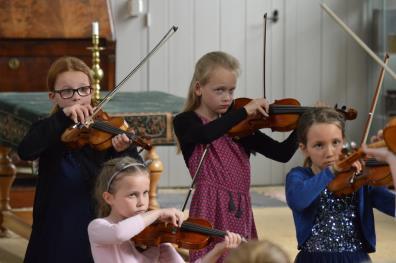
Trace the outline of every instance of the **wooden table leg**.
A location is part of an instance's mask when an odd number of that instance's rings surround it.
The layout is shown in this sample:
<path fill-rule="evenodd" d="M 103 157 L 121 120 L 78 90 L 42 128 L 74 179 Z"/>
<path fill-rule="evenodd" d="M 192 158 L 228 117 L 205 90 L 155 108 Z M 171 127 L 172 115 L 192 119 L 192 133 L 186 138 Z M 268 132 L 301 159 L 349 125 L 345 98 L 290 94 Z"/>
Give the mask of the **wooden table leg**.
<path fill-rule="evenodd" d="M 150 179 L 149 200 L 149 209 L 151 210 L 160 208 L 159 204 L 157 200 L 157 186 L 161 175 L 163 171 L 163 164 L 158 155 L 155 149 L 155 147 L 151 147 L 153 148 L 147 152 L 144 159 L 147 160 L 151 160 L 151 162 L 148 166 L 148 169 L 150 173 Z"/>
<path fill-rule="evenodd" d="M 16 168 L 11 159 L 8 155 L 11 149 L 0 145 L 0 237 L 3 237 L 7 235 L 7 229 L 3 225 L 4 221 L 4 217 L 3 212 L 11 211 L 10 202 L 9 204 L 10 198 L 10 192 L 12 184 L 15 179 L 16 175 Z"/>

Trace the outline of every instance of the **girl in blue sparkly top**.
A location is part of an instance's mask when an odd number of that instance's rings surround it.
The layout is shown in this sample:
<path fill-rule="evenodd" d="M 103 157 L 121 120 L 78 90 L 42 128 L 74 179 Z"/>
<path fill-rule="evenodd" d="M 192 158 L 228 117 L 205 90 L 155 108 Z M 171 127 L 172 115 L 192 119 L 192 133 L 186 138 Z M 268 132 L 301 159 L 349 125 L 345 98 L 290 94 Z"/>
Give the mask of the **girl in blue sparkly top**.
<path fill-rule="evenodd" d="M 395 195 L 383 187 L 362 186 L 358 191 L 346 196 L 337 196 L 328 190 L 327 186 L 336 176 L 332 166 L 339 158 L 344 140 L 344 119 L 342 115 L 333 109 L 327 108 L 317 108 L 302 114 L 297 129 L 297 135 L 300 149 L 307 159 L 304 167 L 293 168 L 286 176 L 286 197 L 288 205 L 292 210 L 295 224 L 299 252 L 294 262 L 365 262 L 370 261 L 369 253 L 375 251 L 375 245 L 376 241 L 373 212 L 373 207 L 391 216 L 395 215 Z"/>

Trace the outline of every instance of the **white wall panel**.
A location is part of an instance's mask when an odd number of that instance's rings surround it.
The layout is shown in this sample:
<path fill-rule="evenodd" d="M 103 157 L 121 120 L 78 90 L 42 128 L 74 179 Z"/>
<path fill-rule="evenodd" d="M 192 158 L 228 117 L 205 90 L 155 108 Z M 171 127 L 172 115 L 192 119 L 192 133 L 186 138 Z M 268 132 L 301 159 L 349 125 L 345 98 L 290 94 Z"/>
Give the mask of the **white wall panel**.
<path fill-rule="evenodd" d="M 179 27 L 173 39 L 169 40 L 169 62 L 166 70 L 168 71 L 169 79 L 169 86 L 167 92 L 180 96 L 186 96 L 190 80 L 195 59 L 193 55 L 194 39 L 193 1 L 189 0 L 171 0 L 169 4 L 169 19 L 171 24 Z M 187 70 L 190 69 L 191 73 Z"/>
<path fill-rule="evenodd" d="M 147 52 L 147 32 L 145 29 L 145 20 L 144 16 L 136 17 L 133 18 L 128 16 L 127 11 L 127 1 L 112 1 L 112 7 L 115 27 L 116 35 L 116 82 L 118 84 L 140 61 Z M 142 91 L 147 89 L 147 64 L 131 78 L 128 81 L 123 88 L 123 90 L 136 91 Z"/>
<path fill-rule="evenodd" d="M 286 93 L 284 77 L 285 50 L 284 35 L 284 19 L 280 19 L 276 22 L 268 21 L 268 33 L 267 37 L 268 41 L 268 54 L 267 58 L 268 72 L 268 87 L 266 93 L 268 99 L 272 104 L 275 100 L 285 98 Z M 270 162 L 271 168 L 270 178 L 267 174 L 265 177 L 268 180 L 263 184 L 279 184 L 283 183 L 283 178 L 286 171 L 284 169 L 284 164 L 267 159 Z M 283 1 L 271 1 L 271 6 L 268 13 L 270 19 L 273 15 L 273 11 L 277 10 L 280 16 L 285 17 L 285 9 Z M 283 141 L 286 137 L 287 133 L 271 132 L 268 129 L 267 135 L 279 141 Z M 261 166 L 262 170 L 266 171 L 265 166 Z M 258 158 L 263 158 L 265 157 L 259 156 Z"/>
<path fill-rule="evenodd" d="M 246 68 L 246 56 L 245 52 L 246 40 L 246 1 L 240 0 L 220 0 L 220 49 L 233 55 L 239 60 L 242 71 Z M 246 93 L 246 75 L 243 71 L 238 80 L 238 87 L 235 91 L 235 96 L 238 97 L 244 96 Z"/>
<path fill-rule="evenodd" d="M 368 85 L 369 81 L 369 69 L 368 65 L 370 59 L 364 50 L 348 35 L 347 46 L 347 55 L 348 59 L 346 67 L 347 74 L 346 93 L 346 97 L 345 104 L 358 110 L 358 118 L 354 121 L 348 122 L 347 127 L 347 139 L 360 143 L 363 133 L 363 128 L 365 124 L 368 116 L 368 102 L 371 103 L 369 99 L 369 90 L 374 91 L 376 85 Z M 370 26 L 367 15 L 367 3 L 362 4 L 362 0 L 354 0 L 352 1 L 348 1 L 348 14 L 345 22 L 356 34 L 360 38 L 366 43 L 368 43 L 368 30 Z M 374 77 L 377 81 L 379 75 L 379 70 L 374 72 Z"/>
<path fill-rule="evenodd" d="M 271 9 L 271 1 L 267 0 L 267 1 L 258 0 L 256 1 L 247 1 L 246 10 L 246 27 L 244 40 L 246 45 L 245 56 L 245 65 L 242 69 L 242 73 L 245 77 L 244 80 L 245 82 L 243 96 L 250 98 L 256 98 L 264 96 L 263 75 L 264 28 L 264 15 L 266 12 L 269 17 L 272 10 Z M 272 169 L 267 169 L 271 167 L 271 161 L 261 155 L 251 156 L 252 181 L 256 184 L 271 184 L 272 182 L 271 178 L 273 173 Z M 271 47 L 271 30 L 273 25 L 269 22 L 267 23 L 266 64 L 266 95 L 270 90 L 272 66 L 270 62 L 269 62 L 272 56 Z M 278 52 L 275 56 L 279 55 Z"/>
<path fill-rule="evenodd" d="M 117 80 L 121 79 L 132 66 L 152 48 L 169 28 L 174 24 L 179 26 L 178 32 L 151 58 L 149 62 L 127 85 L 126 90 L 158 90 L 185 97 L 196 60 L 209 51 L 220 50 L 228 52 L 238 58 L 241 64 L 242 73 L 238 83 L 237 96 L 258 97 L 263 95 L 263 16 L 266 11 L 270 17 L 275 9 L 279 11 L 279 22 L 267 24 L 266 94 L 270 101 L 287 97 L 297 98 L 304 106 L 311 106 L 318 100 L 323 100 L 331 105 L 335 104 L 352 106 L 359 111 L 359 120 L 350 124 L 348 134 L 352 137 L 358 137 L 361 131 L 361 124 L 367 115 L 368 99 L 362 98 L 367 96 L 368 70 L 366 55 L 327 14 L 322 11 L 318 0 L 176 0 L 144 0 L 145 6 L 150 16 L 151 23 L 148 28 L 145 24 L 145 17 L 126 18 L 125 11 L 126 1 L 112 0 L 113 11 L 116 23 L 117 43 Z M 365 41 L 368 37 L 369 16 L 367 10 L 367 1 L 355 0 L 327 0 L 324 2 Z M 288 164 L 280 164 L 261 156 L 252 157 L 252 183 L 257 185 L 283 183 L 286 172 L 292 167 L 302 163 L 303 157 L 298 152 Z M 160 186 L 189 186 L 191 181 L 181 155 L 176 155 L 175 147 L 166 146 L 157 148 L 166 169 L 160 180 Z M 265 130 L 271 137 L 282 141 L 288 134 Z M 357 98 L 356 94 L 363 94 Z"/>
<path fill-rule="evenodd" d="M 148 62 L 148 85 L 147 90 L 154 91 L 152 90 L 168 92 L 169 74 L 168 70 L 169 66 L 169 45 L 175 45 L 175 35 L 165 43 Z M 160 40 L 169 29 L 170 29 L 172 25 L 169 18 L 169 1 L 148 0 L 148 12 L 150 19 L 150 24 L 147 29 L 148 33 L 148 43 L 150 51 Z"/>
<path fill-rule="evenodd" d="M 322 54 L 323 58 L 321 62 L 322 64 L 322 78 L 321 93 L 320 95 L 321 99 L 329 103 L 333 103 L 337 102 L 342 103 L 346 102 L 341 100 L 345 100 L 346 96 L 347 72 L 346 73 L 347 57 L 347 36 L 337 23 L 331 18 L 327 14 L 323 13 L 322 28 L 322 40 L 323 45 Z M 347 6 L 347 1 L 330 0 L 325 3 L 344 21 L 348 13 Z"/>
<path fill-rule="evenodd" d="M 199 1 L 193 1 L 194 7 L 193 13 L 194 23 L 193 33 L 194 39 L 194 65 L 197 60 L 203 55 L 208 52 L 220 49 L 220 0 L 201 0 Z"/>

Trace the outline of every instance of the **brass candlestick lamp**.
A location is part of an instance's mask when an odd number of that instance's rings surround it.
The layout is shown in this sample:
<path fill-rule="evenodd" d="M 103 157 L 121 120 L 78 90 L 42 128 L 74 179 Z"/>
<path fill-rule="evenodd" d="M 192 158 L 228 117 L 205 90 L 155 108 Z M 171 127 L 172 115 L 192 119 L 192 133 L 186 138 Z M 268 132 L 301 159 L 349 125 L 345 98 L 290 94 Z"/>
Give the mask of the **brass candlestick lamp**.
<path fill-rule="evenodd" d="M 103 50 L 104 48 L 99 46 L 99 23 L 97 22 L 93 22 L 92 25 L 92 47 L 87 48 L 92 51 L 92 69 L 93 81 L 92 86 L 94 94 L 93 93 L 93 98 L 97 104 L 100 100 L 100 82 L 104 75 L 103 71 L 100 67 L 100 50 Z"/>

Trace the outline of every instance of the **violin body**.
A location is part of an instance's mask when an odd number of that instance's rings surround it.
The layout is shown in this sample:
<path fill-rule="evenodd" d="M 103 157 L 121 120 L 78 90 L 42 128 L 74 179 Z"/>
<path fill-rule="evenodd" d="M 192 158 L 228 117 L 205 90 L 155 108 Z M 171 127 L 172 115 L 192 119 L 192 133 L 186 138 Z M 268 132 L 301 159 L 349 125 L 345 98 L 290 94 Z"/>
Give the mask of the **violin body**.
<path fill-rule="evenodd" d="M 393 185 L 393 179 L 388 165 L 378 166 L 380 167 L 370 168 L 364 168 L 362 175 L 352 171 L 344 172 L 337 175 L 337 176 L 333 181 L 329 183 L 328 188 L 333 193 L 338 196 L 347 195 L 357 191 L 360 188 L 365 185 L 374 186 L 379 186 L 388 187 Z"/>
<path fill-rule="evenodd" d="M 337 174 L 335 179 L 330 182 L 327 187 L 333 193 L 338 196 L 351 194 L 352 193 L 358 190 L 363 184 L 361 185 L 356 183 L 357 179 L 356 179 L 359 175 L 356 171 L 350 170 L 351 171 L 342 172 Z M 363 180 L 359 180 L 360 183 L 363 183 Z"/>
<path fill-rule="evenodd" d="M 115 135 L 106 131 L 103 131 L 103 129 L 98 129 L 94 127 L 97 127 L 99 123 L 103 126 L 112 127 L 114 127 L 123 131 L 128 134 L 128 129 L 129 127 L 125 120 L 121 117 L 112 117 L 107 119 L 97 120 L 94 123 L 91 127 L 91 132 L 90 130 L 91 135 L 88 142 L 94 149 L 101 151 L 105 150 L 111 147 L 112 147 L 112 139 Z"/>
<path fill-rule="evenodd" d="M 389 121 L 383 131 L 383 137 L 389 150 L 396 154 L 396 116 Z"/>
<path fill-rule="evenodd" d="M 299 113 L 279 114 L 272 114 L 271 110 L 274 106 L 272 105 L 289 105 L 300 106 L 300 104 L 297 100 L 293 99 L 283 99 L 281 100 L 277 100 L 272 104 L 270 106 L 269 113 L 270 117 L 266 117 L 260 114 L 259 116 L 250 116 L 236 125 L 231 129 L 229 130 L 227 134 L 232 137 L 244 137 L 248 135 L 253 134 L 256 130 L 264 128 L 270 128 L 274 131 L 288 131 L 292 130 L 296 127 L 299 117 Z M 252 100 L 248 98 L 239 98 L 234 101 L 233 108 L 236 109 L 243 107 Z"/>
<path fill-rule="evenodd" d="M 151 150 L 151 145 L 143 139 L 128 131 L 129 127 L 126 121 L 121 117 L 111 117 L 106 113 L 101 110 L 92 123 L 87 128 L 83 125 L 77 127 L 73 126 L 67 129 L 61 136 L 61 140 L 67 144 L 70 149 L 78 149 L 87 144 L 99 151 L 102 151 L 112 147 L 112 138 L 116 135 L 124 133 L 136 144 L 147 150 Z"/>
<path fill-rule="evenodd" d="M 227 234 L 222 231 L 213 229 L 211 223 L 204 219 L 196 219 L 190 218 L 185 220 L 180 228 L 174 226 L 163 222 L 156 222 L 147 227 L 137 235 L 132 238 L 132 241 L 138 246 L 148 246 L 146 247 L 158 246 L 162 243 L 171 243 L 176 245 L 181 248 L 196 250 L 206 247 L 210 242 L 212 236 L 218 236 L 223 237 Z"/>
<path fill-rule="evenodd" d="M 365 181 L 366 179 L 365 184 L 373 186 L 383 186 L 388 187 L 393 185 L 393 178 L 390 169 L 389 165 L 385 164 L 375 167 L 369 167 L 364 170 L 364 174 L 363 174 Z"/>
<path fill-rule="evenodd" d="M 336 178 L 328 184 L 328 189 L 337 195 L 343 195 L 352 193 L 356 191 L 361 187 L 365 185 L 378 186 L 393 186 L 393 180 L 389 166 L 389 165 L 370 159 L 367 160 L 362 174 L 355 173 L 351 168 L 352 164 L 356 161 L 365 156 L 365 154 L 360 147 L 358 150 L 334 164 L 333 167 L 336 171 L 343 171 L 336 174 Z M 396 120 L 394 117 L 386 126 L 383 131 L 383 136 L 384 140 L 367 145 L 372 148 L 386 147 L 395 154 L 396 152 Z"/>

